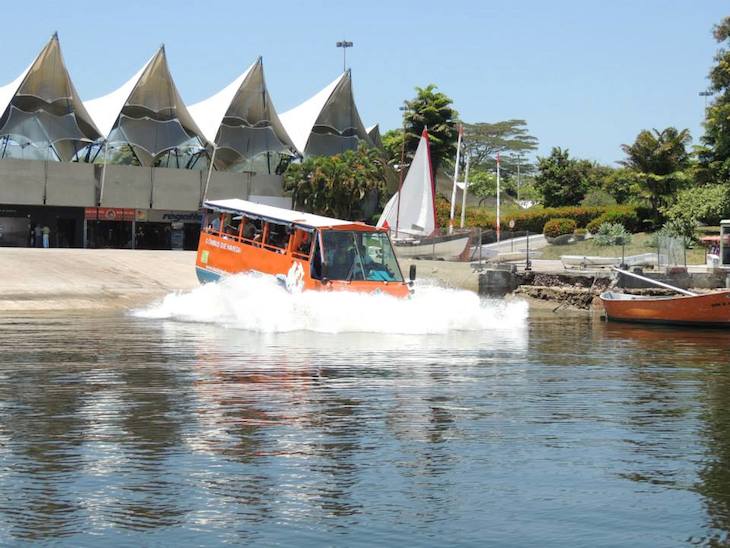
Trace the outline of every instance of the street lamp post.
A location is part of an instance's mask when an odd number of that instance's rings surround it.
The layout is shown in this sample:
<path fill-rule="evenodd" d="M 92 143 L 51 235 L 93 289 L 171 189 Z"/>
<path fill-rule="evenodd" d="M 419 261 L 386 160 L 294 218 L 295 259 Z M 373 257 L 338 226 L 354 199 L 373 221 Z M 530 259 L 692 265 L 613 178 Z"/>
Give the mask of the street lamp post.
<path fill-rule="evenodd" d="M 336 47 L 341 48 L 343 48 L 343 72 L 347 71 L 346 70 L 346 49 L 354 46 L 353 42 L 344 40 L 343 41 L 339 41 L 336 43 Z"/>

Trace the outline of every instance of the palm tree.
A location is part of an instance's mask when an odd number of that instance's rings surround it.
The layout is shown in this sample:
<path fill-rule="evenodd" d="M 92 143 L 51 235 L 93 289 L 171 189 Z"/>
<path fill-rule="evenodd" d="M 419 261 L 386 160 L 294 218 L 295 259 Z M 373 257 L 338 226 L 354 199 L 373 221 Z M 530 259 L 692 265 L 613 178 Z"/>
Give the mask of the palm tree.
<path fill-rule="evenodd" d="M 675 194 L 682 183 L 686 181 L 686 177 L 683 171 L 689 166 L 689 155 L 687 148 L 691 141 L 691 136 L 687 128 L 680 131 L 673 127 L 669 127 L 661 131 L 654 129 L 650 131 L 646 130 L 641 131 L 633 144 L 620 146 L 628 157 L 620 163 L 635 172 L 654 213 L 655 218 L 659 217 L 660 208 L 668 202 L 669 198 Z"/>
<path fill-rule="evenodd" d="M 455 147 L 457 135 L 456 122 L 458 114 L 452 107 L 452 99 L 443 93 L 436 91 L 437 86 L 430 84 L 424 88 L 416 87 L 417 94 L 415 98 L 405 102 L 404 120 L 405 134 L 405 148 L 407 156 L 411 159 L 415 153 L 424 127 L 429 130 L 432 164 L 434 175 L 445 158 L 452 158 L 455 154 Z"/>

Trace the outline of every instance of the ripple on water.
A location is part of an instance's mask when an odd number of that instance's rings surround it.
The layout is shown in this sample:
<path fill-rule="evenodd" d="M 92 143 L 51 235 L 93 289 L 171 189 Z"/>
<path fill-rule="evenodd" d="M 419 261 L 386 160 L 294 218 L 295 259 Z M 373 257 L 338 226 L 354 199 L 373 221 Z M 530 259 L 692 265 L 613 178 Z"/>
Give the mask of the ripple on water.
<path fill-rule="evenodd" d="M 303 329 L 301 324 L 261 320 L 266 329 L 253 329 L 245 317 L 263 314 L 260 301 L 237 301 L 224 311 L 225 321 L 180 321 L 185 297 L 162 304 L 165 314 L 93 316 L 30 316 L 0 320 L 4 356 L 0 368 L 0 544 L 156 544 L 437 545 L 452 544 L 569 545 L 584 544 L 679 545 L 690 539 L 722 539 L 730 527 L 729 376 L 725 360 L 730 344 L 723 332 L 635 329 L 595 323 L 582 316 L 533 316 L 528 322 L 519 309 L 463 300 L 459 295 L 441 294 L 431 304 L 468 306 L 465 324 L 455 315 L 433 328 L 400 305 L 390 310 L 419 329 L 408 334 L 328 328 L 336 313 Z"/>

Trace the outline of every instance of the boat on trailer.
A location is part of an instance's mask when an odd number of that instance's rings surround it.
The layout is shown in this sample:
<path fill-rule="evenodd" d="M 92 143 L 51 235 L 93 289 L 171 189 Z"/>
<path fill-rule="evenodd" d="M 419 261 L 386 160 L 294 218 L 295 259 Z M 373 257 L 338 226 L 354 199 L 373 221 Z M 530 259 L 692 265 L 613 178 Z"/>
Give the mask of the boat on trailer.
<path fill-rule="evenodd" d="M 405 178 L 397 191 L 387 203 L 376 225 L 391 230 L 397 254 L 401 257 L 414 258 L 414 257 L 452 259 L 459 257 L 465 253 L 469 245 L 470 239 L 468 232 L 459 232 L 451 234 L 442 234 L 438 227 L 436 216 L 434 192 L 435 188 L 431 164 L 429 138 L 428 131 L 424 129 L 411 165 Z"/>
<path fill-rule="evenodd" d="M 618 272 L 679 293 L 681 295 L 657 296 L 634 295 L 607 291 L 600 295 L 607 319 L 617 321 L 707 327 L 730 327 L 730 290 L 723 290 L 706 293 L 696 293 L 686 290 L 621 269 L 612 268 Z"/>
<path fill-rule="evenodd" d="M 387 230 L 360 223 L 315 215 L 238 199 L 205 201 L 203 222 L 196 259 L 196 273 L 201 283 L 216 281 L 224 276 L 246 272 L 256 272 L 274 276 L 292 292 L 304 290 L 345 290 L 373 293 L 382 293 L 400 297 L 409 296 L 415 276 L 415 266 L 411 266 L 409 283 L 405 281 L 390 241 Z"/>

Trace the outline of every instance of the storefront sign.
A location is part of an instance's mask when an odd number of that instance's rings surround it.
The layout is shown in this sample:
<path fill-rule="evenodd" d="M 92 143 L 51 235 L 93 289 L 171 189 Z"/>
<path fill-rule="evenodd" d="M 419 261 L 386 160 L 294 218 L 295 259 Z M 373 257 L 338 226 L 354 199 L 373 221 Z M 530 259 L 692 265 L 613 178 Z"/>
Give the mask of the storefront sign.
<path fill-rule="evenodd" d="M 133 221 L 135 218 L 135 209 L 127 208 L 101 208 L 87 207 L 85 210 L 85 220 L 112 221 Z"/>
<path fill-rule="evenodd" d="M 138 209 L 136 212 L 136 220 L 139 222 L 160 222 L 164 223 L 169 222 L 193 223 L 200 224 L 202 217 L 200 213 L 196 211 L 157 210 L 148 210 Z"/>

